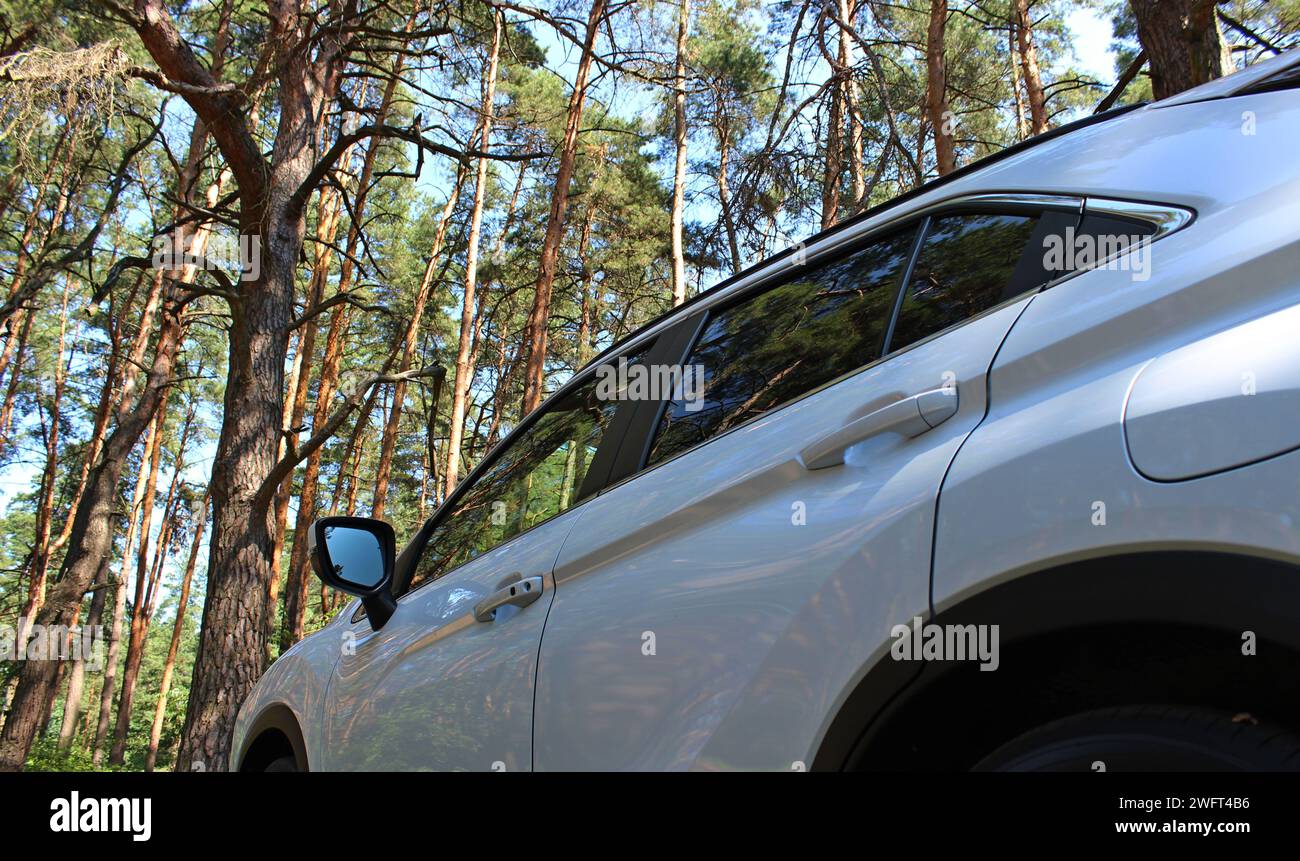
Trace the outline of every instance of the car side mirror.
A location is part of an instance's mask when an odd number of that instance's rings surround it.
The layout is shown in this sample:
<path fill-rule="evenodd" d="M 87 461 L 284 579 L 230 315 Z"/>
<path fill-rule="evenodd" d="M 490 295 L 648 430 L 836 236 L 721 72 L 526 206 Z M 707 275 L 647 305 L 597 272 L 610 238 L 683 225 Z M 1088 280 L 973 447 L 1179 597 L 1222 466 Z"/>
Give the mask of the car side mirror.
<path fill-rule="evenodd" d="M 361 598 L 372 627 L 378 631 L 395 612 L 396 602 L 391 592 L 395 555 L 395 539 L 393 527 L 384 521 L 359 517 L 333 516 L 316 520 L 309 531 L 308 551 L 315 573 L 326 584 L 341 591 Z"/>

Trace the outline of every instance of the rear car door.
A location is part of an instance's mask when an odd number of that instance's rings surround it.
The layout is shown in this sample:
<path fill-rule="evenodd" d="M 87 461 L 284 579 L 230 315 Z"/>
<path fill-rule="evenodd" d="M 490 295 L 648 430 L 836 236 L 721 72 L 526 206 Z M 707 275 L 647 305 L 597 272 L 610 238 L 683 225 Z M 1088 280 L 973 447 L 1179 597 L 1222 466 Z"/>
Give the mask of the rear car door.
<path fill-rule="evenodd" d="M 326 770 L 526 770 L 531 767 L 532 708 L 538 649 L 553 590 L 552 567 L 558 551 L 580 514 L 581 504 L 598 490 L 609 466 L 601 448 L 611 445 L 609 430 L 619 402 L 597 398 L 595 377 L 586 374 L 548 402 L 462 483 L 403 555 L 417 553 L 394 616 L 377 632 L 362 617 L 342 629 L 341 654 L 327 693 L 324 754 Z"/>
<path fill-rule="evenodd" d="M 1003 339 L 1037 287 L 1053 275 L 1043 271 L 1042 234 L 1077 222 L 1078 200 L 1059 199 L 958 205 L 821 254 L 718 301 L 659 340 L 683 344 L 678 361 L 703 370 L 703 403 L 680 398 L 641 407 L 611 478 L 619 481 L 585 507 L 582 525 L 565 540 L 555 567 L 556 594 L 542 644 L 536 710 L 536 766 L 540 769 L 808 769 L 828 722 L 864 667 L 888 656 L 892 627 L 928 615 L 931 550 L 939 488 L 957 449 L 985 415 L 985 375 Z"/>

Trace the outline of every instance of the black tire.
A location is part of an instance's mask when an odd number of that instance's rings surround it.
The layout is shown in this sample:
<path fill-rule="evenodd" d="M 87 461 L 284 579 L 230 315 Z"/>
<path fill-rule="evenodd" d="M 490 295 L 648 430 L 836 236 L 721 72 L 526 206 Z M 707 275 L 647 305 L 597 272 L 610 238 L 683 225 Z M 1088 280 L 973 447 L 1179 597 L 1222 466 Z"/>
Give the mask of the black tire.
<path fill-rule="evenodd" d="M 295 772 L 299 771 L 296 761 L 293 756 L 284 756 L 271 761 L 263 770 L 265 772 Z"/>
<path fill-rule="evenodd" d="M 1174 706 L 1132 706 L 1092 711 L 1061 719 L 1031 730 L 998 748 L 974 766 L 976 771 L 1142 771 L 1173 772 L 1222 771 L 1290 771 L 1300 769 L 1300 739 L 1290 731 L 1243 716 L 1235 722 L 1232 715 L 1201 708 Z"/>

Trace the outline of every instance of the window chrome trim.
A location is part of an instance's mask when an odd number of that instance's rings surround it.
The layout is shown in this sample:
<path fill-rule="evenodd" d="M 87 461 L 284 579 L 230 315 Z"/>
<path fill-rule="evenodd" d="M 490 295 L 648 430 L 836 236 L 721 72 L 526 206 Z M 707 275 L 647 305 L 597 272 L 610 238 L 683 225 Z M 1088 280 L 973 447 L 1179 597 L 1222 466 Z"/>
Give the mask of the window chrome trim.
<path fill-rule="evenodd" d="M 1101 197 L 1087 196 L 1084 201 L 1082 214 L 1107 216 L 1139 221 L 1152 225 L 1156 232 L 1149 238 L 1153 240 L 1174 232 L 1191 223 L 1195 216 L 1194 211 L 1170 205 L 1128 201 Z"/>

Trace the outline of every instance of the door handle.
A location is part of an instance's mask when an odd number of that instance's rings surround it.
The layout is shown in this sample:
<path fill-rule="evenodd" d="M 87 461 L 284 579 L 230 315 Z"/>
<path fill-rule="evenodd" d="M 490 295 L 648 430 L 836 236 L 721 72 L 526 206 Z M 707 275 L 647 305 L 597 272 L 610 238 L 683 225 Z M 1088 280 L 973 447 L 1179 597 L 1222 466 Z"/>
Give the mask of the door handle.
<path fill-rule="evenodd" d="M 831 434 L 807 446 L 800 452 L 799 460 L 806 469 L 815 470 L 843 464 L 848 448 L 871 437 L 886 433 L 897 433 L 905 437 L 915 437 L 937 426 L 954 415 L 958 407 L 957 389 L 951 386 L 932 390 L 901 399 L 850 422 Z"/>
<path fill-rule="evenodd" d="M 475 605 L 473 609 L 476 622 L 490 622 L 495 620 L 497 609 L 503 606 L 510 605 L 523 608 L 540 598 L 543 590 L 543 578 L 539 576 L 524 578 L 515 575 L 513 579 Z"/>

